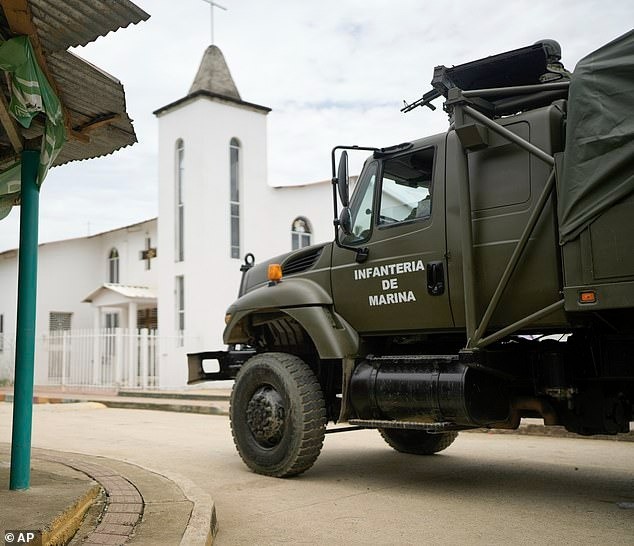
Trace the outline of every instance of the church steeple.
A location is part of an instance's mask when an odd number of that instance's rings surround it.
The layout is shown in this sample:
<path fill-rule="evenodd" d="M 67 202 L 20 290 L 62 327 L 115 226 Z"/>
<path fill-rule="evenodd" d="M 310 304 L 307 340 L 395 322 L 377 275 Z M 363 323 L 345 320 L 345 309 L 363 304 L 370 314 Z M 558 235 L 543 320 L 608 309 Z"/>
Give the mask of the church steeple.
<path fill-rule="evenodd" d="M 205 52 L 192 85 L 189 90 L 189 95 L 199 91 L 204 91 L 238 100 L 242 100 L 230 72 L 222 52 L 216 45 L 210 45 Z"/>

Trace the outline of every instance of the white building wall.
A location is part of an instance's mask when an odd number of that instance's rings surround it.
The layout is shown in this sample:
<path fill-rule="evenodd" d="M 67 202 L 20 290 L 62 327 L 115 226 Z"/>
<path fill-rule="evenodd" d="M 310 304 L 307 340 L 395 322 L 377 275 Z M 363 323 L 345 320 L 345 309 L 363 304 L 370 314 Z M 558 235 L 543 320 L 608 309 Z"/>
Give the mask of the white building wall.
<path fill-rule="evenodd" d="M 36 339 L 41 340 L 49 331 L 49 317 L 51 312 L 71 313 L 71 329 L 92 328 L 93 313 L 89 305 L 81 302 L 95 287 L 99 260 L 99 249 L 97 244 L 87 238 L 82 238 L 39 245 L 38 262 L 38 280 L 36 326 Z M 48 376 L 48 355 L 44 352 L 42 343 L 37 340 L 35 352 L 35 384 L 46 384 Z"/>
<path fill-rule="evenodd" d="M 3 315 L 3 333 L 2 349 L 0 352 L 0 380 L 13 377 L 14 362 L 13 355 L 13 342 L 15 330 L 16 316 L 17 286 L 17 250 L 11 250 L 0 254 L 0 315 Z"/>
<path fill-rule="evenodd" d="M 140 254 L 145 248 L 146 238 L 150 238 L 152 247 L 157 248 L 157 223 L 155 219 L 104 233 L 95 237 L 100 239 L 100 268 L 99 273 L 101 282 L 108 282 L 108 257 L 112 248 L 116 248 L 119 253 L 119 274 L 120 284 L 126 284 L 153 287 L 157 285 L 157 259 L 152 259 L 150 269 L 146 270 L 146 261 L 141 259 Z"/>
<path fill-rule="evenodd" d="M 240 179 L 241 218 L 245 217 L 246 189 L 249 185 L 266 183 L 266 116 L 264 112 L 229 103 L 198 98 L 159 116 L 159 238 L 161 242 L 161 273 L 159 281 L 159 329 L 163 339 L 177 329 L 175 293 L 176 276 L 183 275 L 185 280 L 185 345 L 181 347 L 176 343 L 161 351 L 161 386 L 183 385 L 186 380 L 186 352 L 222 349 L 222 331 L 224 312 L 237 293 L 241 260 L 230 258 L 229 188 L 229 146 L 232 138 L 237 138 L 241 144 Z M 184 160 L 185 254 L 183 262 L 175 262 L 175 201 L 176 143 L 180 138 L 184 143 Z M 241 237 L 244 242 L 246 225 L 242 223 Z"/>
<path fill-rule="evenodd" d="M 71 328 L 76 329 L 91 329 L 94 323 L 94 312 L 90 303 L 83 303 L 84 298 L 107 281 L 108 256 L 113 246 L 118 249 L 120 257 L 120 283 L 156 287 L 157 268 L 154 261 L 151 270 L 145 271 L 145 262 L 139 259 L 139 252 L 145 248 L 145 238 L 148 234 L 154 243 L 156 239 L 156 219 L 141 223 L 93 236 L 41 244 L 38 250 L 38 281 L 36 323 L 36 340 L 40 340 L 49 330 L 49 317 L 52 312 L 72 313 Z M 15 335 L 17 310 L 17 251 L 13 250 L 0 254 L 0 280 L 2 288 L 0 292 L 0 314 L 4 314 L 4 326 L 7 349 Z M 36 341 L 35 366 L 35 384 L 46 384 L 48 370 L 47 354 L 42 354 L 42 344 Z M 12 358 L 7 350 L 0 354 L 0 366 L 6 358 Z"/>
<path fill-rule="evenodd" d="M 329 181 L 302 186 L 273 188 L 266 185 L 252 187 L 247 190 L 248 196 L 244 218 L 247 235 L 244 251 L 253 252 L 257 263 L 291 250 L 291 233 L 293 220 L 301 216 L 308 220 L 312 229 L 311 240 L 312 244 L 333 240 L 332 213 L 332 187 Z"/>

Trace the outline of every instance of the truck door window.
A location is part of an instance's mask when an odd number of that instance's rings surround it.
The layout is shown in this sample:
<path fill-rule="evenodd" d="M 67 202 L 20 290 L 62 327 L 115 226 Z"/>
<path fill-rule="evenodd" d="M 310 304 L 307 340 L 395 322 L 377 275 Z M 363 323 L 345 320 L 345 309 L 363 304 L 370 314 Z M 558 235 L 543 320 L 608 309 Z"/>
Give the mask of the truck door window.
<path fill-rule="evenodd" d="M 341 239 L 347 244 L 355 243 L 365 240 L 369 237 L 371 231 L 374 191 L 377 172 L 377 161 L 372 161 L 362 172 L 350 204 L 350 210 L 352 222 L 352 234 L 346 236 Z"/>
<path fill-rule="evenodd" d="M 427 218 L 431 215 L 431 197 L 434 153 L 433 147 L 390 159 L 384 162 L 381 190 L 381 198 L 378 224 L 385 225 L 412 220 Z"/>

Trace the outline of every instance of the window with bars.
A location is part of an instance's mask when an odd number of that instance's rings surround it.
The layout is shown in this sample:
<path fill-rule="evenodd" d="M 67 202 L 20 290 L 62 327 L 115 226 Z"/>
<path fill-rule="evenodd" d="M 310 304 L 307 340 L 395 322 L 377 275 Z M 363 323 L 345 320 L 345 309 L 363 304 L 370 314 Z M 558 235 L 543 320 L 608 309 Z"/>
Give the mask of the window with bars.
<path fill-rule="evenodd" d="M 112 248 L 109 254 L 108 259 L 108 283 L 119 283 L 119 254 L 117 248 Z"/>
<path fill-rule="evenodd" d="M 230 142 L 230 241 L 230 254 L 231 258 L 240 258 L 240 197 L 239 193 L 240 177 L 240 143 L 236 138 L 232 138 Z"/>
<path fill-rule="evenodd" d="M 184 260 L 184 143 L 182 139 L 179 139 L 176 144 L 176 161 L 175 184 L 175 261 L 180 262 Z"/>
<path fill-rule="evenodd" d="M 311 245 L 311 238 L 312 232 L 309 221 L 304 217 L 297 217 L 292 224 L 291 238 L 292 250 L 295 250 L 306 247 Z"/>
<path fill-rule="evenodd" d="M 54 332 L 71 330 L 72 314 L 71 312 L 49 312 L 49 331 Z"/>

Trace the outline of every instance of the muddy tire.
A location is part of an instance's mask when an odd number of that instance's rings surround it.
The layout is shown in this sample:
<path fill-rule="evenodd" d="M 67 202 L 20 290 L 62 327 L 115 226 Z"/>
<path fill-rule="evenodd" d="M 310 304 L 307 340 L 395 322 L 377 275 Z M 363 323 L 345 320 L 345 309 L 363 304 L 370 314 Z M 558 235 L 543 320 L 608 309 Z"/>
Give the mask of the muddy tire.
<path fill-rule="evenodd" d="M 324 398 L 318 380 L 307 364 L 297 356 L 283 353 L 262 353 L 252 357 L 243 365 L 235 380 L 230 402 L 230 417 L 233 439 L 240 456 L 247 466 L 257 473 L 277 477 L 287 477 L 299 474 L 311 467 L 320 453 L 325 435 L 326 415 Z"/>
<path fill-rule="evenodd" d="M 419 455 L 430 455 L 442 451 L 451 445 L 458 436 L 458 432 L 449 432 L 434 434 L 419 430 L 395 429 L 377 429 L 388 445 L 399 452 Z"/>

